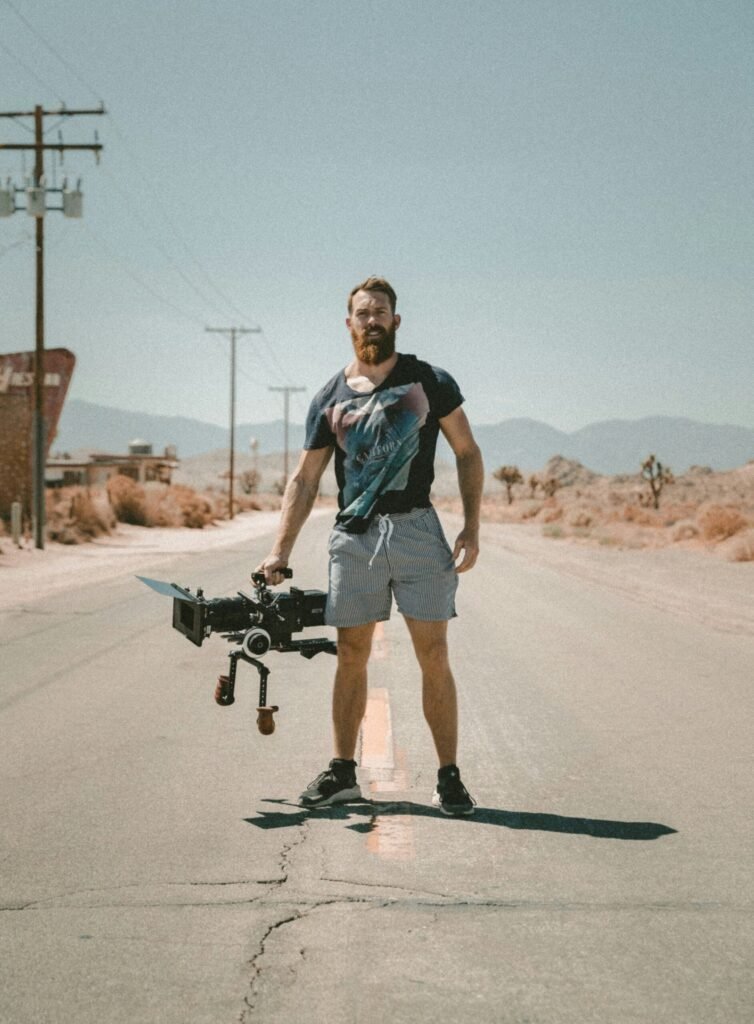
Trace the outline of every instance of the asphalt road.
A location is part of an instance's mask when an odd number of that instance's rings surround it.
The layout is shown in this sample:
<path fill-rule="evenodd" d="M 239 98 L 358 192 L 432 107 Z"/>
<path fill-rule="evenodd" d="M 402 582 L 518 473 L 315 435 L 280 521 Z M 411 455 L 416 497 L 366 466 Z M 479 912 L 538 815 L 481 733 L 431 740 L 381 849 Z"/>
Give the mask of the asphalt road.
<path fill-rule="evenodd" d="M 360 774 L 365 802 L 349 807 L 305 813 L 295 797 L 329 760 L 329 688 L 334 658 L 271 654 L 270 699 L 281 706 L 275 736 L 262 737 L 255 728 L 256 683 L 242 666 L 235 706 L 221 709 L 211 699 L 217 674 L 226 668 L 226 647 L 217 637 L 197 650 L 170 628 L 170 603 L 126 576 L 39 600 L 0 618 L 0 773 L 2 797 L 0 848 L 0 1020 L 5 1024 L 146 1024 L 446 1022 L 736 1024 L 754 1015 L 752 689 L 754 638 L 705 624 L 704 617 L 656 606 L 509 551 L 491 528 L 479 567 L 464 578 L 451 643 L 461 695 L 462 739 L 459 764 L 478 805 L 473 819 L 449 820 L 429 806 L 436 771 L 407 633 L 399 618 L 386 625 L 374 644 Z M 245 551 L 228 549 L 183 558 L 146 574 L 204 588 L 210 596 L 234 592 L 269 546 L 264 538 Z M 308 523 L 297 549 L 294 584 L 323 586 L 326 518 Z"/>

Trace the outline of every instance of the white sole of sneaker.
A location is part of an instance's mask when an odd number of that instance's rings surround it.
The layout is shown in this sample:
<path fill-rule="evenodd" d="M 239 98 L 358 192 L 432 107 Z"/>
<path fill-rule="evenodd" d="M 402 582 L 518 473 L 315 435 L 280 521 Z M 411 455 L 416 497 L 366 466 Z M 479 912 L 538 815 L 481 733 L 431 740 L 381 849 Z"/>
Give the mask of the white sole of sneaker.
<path fill-rule="evenodd" d="M 359 800 L 363 797 L 360 788 L 357 784 L 355 787 L 340 791 L 327 798 L 317 801 L 308 800 L 303 794 L 299 799 L 299 805 L 311 809 L 329 806 L 342 803 Z"/>
<path fill-rule="evenodd" d="M 443 807 L 438 793 L 435 791 L 432 797 L 432 805 L 441 810 L 441 812 L 448 816 L 468 816 L 474 814 L 474 807 L 472 806 L 466 809 L 460 808 L 453 810 Z"/>

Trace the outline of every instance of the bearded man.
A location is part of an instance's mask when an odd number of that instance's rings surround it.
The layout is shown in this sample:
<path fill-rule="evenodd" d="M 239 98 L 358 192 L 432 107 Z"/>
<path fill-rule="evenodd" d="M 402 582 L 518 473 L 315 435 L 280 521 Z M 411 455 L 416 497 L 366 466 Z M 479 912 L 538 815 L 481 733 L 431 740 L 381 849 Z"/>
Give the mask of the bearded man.
<path fill-rule="evenodd" d="M 396 292 L 384 278 L 371 277 L 350 291 L 346 324 L 351 334 L 355 358 L 316 394 L 308 412 L 304 450 L 284 495 L 279 531 L 272 552 L 258 568 L 270 584 L 280 584 L 297 537 L 314 504 L 321 477 L 334 451 L 339 509 L 329 543 L 329 584 L 325 622 L 337 628 L 337 665 L 333 694 L 334 759 L 299 798 L 302 806 L 319 807 L 361 799 L 354 756 L 367 701 L 367 669 L 375 623 L 389 619 L 393 599 L 406 622 L 422 674 L 423 708 L 439 759 L 438 782 L 431 801 L 448 815 L 472 814 L 474 803 L 462 782 L 456 763 L 458 720 L 456 687 L 448 659 L 447 622 L 454 617 L 458 575 L 474 567 L 479 551 L 479 515 L 484 473 L 481 455 L 462 407 L 463 395 L 448 372 L 394 349 L 401 318 L 396 312 Z M 436 443 L 440 429 L 454 451 L 464 515 L 464 525 L 451 551 L 430 498 Z"/>

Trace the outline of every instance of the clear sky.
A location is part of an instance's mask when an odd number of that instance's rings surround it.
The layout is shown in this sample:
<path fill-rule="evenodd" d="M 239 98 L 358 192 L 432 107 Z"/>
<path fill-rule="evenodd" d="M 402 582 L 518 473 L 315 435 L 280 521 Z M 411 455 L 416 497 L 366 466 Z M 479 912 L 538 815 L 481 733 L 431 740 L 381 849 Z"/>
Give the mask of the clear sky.
<path fill-rule="evenodd" d="M 444 367 L 459 380 L 472 423 L 527 416 L 569 431 L 600 419 L 666 414 L 754 427 L 754 5 L 748 0 L 531 0 L 156 0 L 0 0 L 0 110 L 89 106 L 104 100 L 108 116 L 72 118 L 62 126 L 65 142 L 90 142 L 96 128 L 105 149 L 99 168 L 90 154 L 69 153 L 64 171 L 83 180 L 84 218 L 47 217 L 47 344 L 69 346 L 79 358 L 71 396 L 123 408 L 227 422 L 229 362 L 227 341 L 203 332 L 204 325 L 261 325 L 265 334 L 239 340 L 238 420 L 256 422 L 280 417 L 283 402 L 269 385 L 305 385 L 310 396 L 349 359 L 344 301 L 351 286 L 372 272 L 390 278 L 403 316 L 398 347 Z M 31 218 L 21 212 L 0 221 L 0 352 L 27 349 L 34 345 L 34 259 Z M 18 153 L 0 152 L 0 174 L 21 183 L 24 162 Z M 0 118 L 0 142 L 31 139 L 24 126 Z M 293 418 L 302 422 L 309 396 L 298 395 L 292 405 Z"/>

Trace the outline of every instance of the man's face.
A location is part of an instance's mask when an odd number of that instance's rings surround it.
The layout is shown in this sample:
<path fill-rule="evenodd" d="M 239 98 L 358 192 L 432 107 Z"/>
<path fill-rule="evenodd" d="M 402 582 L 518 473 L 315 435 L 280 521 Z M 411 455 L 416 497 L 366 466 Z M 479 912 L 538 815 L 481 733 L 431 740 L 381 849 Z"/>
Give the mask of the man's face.
<path fill-rule="evenodd" d="M 392 313 L 389 297 L 383 292 L 360 291 L 353 296 L 351 314 L 346 320 L 352 339 L 355 353 L 359 360 L 369 365 L 378 365 L 391 357 L 395 350 L 395 335 L 400 323 L 400 316 Z"/>

